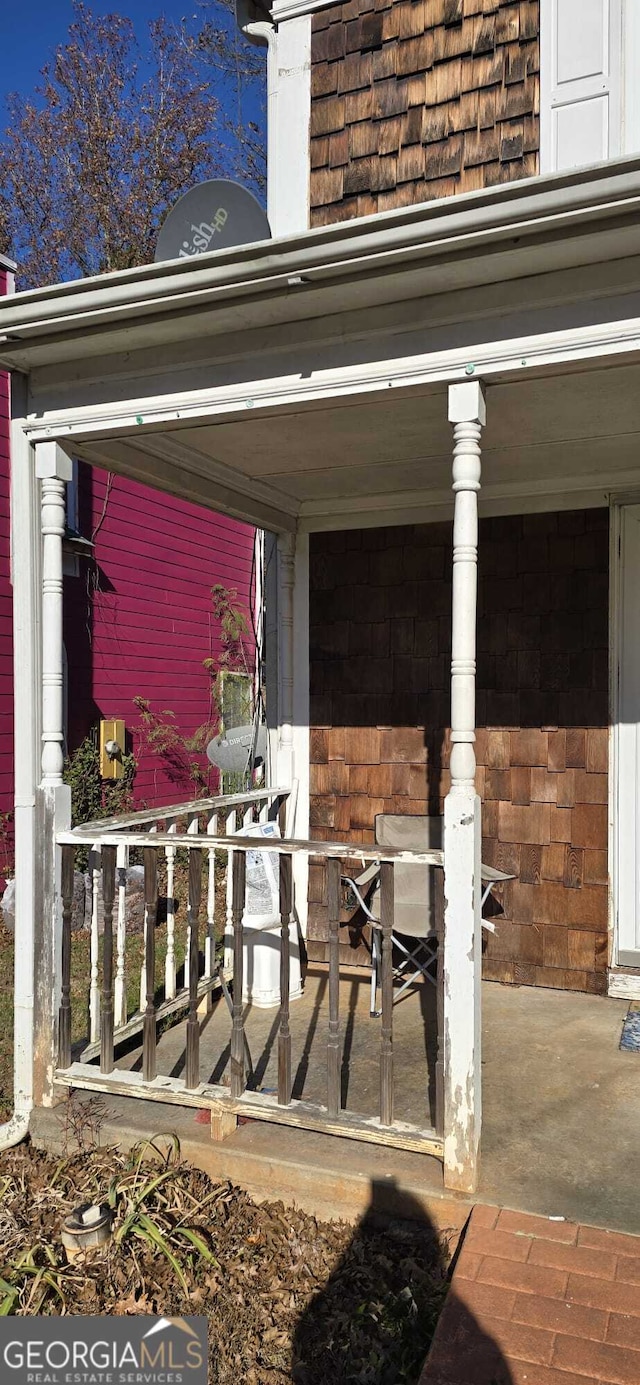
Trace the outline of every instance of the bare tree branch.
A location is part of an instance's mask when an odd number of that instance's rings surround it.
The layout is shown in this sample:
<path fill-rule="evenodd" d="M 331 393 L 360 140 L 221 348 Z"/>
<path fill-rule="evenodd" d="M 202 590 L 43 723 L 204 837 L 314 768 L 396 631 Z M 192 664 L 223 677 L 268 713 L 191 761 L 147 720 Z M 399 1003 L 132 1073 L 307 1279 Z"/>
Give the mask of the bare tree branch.
<path fill-rule="evenodd" d="M 240 175 L 243 182 L 258 192 L 264 187 L 263 120 L 264 58 L 247 45 L 225 0 L 202 4 L 193 20 L 176 26 L 161 17 L 150 24 L 148 53 L 140 50 L 131 20 L 116 14 L 99 17 L 77 0 L 67 38 L 44 69 L 32 100 L 13 94 L 7 101 L 9 124 L 0 142 L 0 247 L 18 260 L 21 288 L 151 262 L 158 231 L 169 208 L 191 185 L 208 177 Z"/>

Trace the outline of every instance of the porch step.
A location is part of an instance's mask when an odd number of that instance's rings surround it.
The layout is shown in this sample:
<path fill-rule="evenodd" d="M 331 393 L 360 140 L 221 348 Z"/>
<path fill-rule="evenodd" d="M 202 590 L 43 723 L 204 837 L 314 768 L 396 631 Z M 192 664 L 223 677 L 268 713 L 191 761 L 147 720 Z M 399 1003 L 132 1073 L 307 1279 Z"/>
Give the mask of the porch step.
<path fill-rule="evenodd" d="M 208 1123 L 200 1124 L 196 1110 L 160 1103 L 149 1104 L 128 1097 L 101 1097 L 100 1144 L 129 1148 L 142 1138 L 173 1131 L 179 1138 L 183 1157 L 215 1179 L 228 1179 L 258 1200 L 280 1200 L 286 1205 L 298 1207 L 320 1219 L 340 1219 L 353 1223 L 368 1210 L 389 1216 L 429 1222 L 456 1238 L 469 1217 L 472 1202 L 444 1192 L 441 1163 L 432 1157 L 293 1128 L 249 1121 L 222 1143 L 212 1142 Z M 68 1118 L 66 1101 L 54 1109 L 37 1108 L 32 1114 L 29 1133 L 35 1146 L 52 1153 L 71 1154 L 78 1148 L 74 1132 L 82 1127 L 82 1107 L 91 1101 L 90 1093 L 75 1091 L 73 1121 Z"/>

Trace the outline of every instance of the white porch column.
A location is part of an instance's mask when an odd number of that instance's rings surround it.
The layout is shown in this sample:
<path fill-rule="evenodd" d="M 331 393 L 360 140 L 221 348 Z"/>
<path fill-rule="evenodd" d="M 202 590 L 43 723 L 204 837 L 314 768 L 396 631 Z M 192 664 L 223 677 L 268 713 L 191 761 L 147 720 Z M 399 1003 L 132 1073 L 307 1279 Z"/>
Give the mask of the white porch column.
<path fill-rule="evenodd" d="M 291 785 L 293 778 L 293 602 L 295 539 L 291 533 L 277 535 L 278 616 L 278 727 L 277 780 L 280 785 Z"/>
<path fill-rule="evenodd" d="M 306 534 L 278 535 L 278 722 L 277 783 L 283 785 L 291 785 L 293 792 L 287 821 L 290 834 L 305 839 L 309 836 L 309 540 Z M 301 853 L 293 858 L 293 870 L 295 914 L 303 934 L 307 933 L 308 859 Z"/>
<path fill-rule="evenodd" d="M 56 1063 L 61 958 L 60 853 L 56 845 L 56 834 L 71 824 L 71 796 L 69 787 L 63 784 L 63 540 L 65 528 L 65 487 L 72 474 L 72 461 L 53 441 L 36 444 L 36 475 L 41 484 L 42 590 L 42 739 L 41 778 L 38 796 L 38 825 L 41 849 L 40 909 L 36 942 L 36 1045 L 34 1071 L 37 1100 L 49 1105 L 54 1101 L 53 1082 Z"/>
<path fill-rule="evenodd" d="M 454 426 L 453 488 L 455 496 L 453 541 L 451 701 L 451 789 L 445 801 L 444 827 L 445 921 L 444 962 L 444 1166 L 446 1187 L 472 1193 L 476 1185 L 481 1124 L 481 889 L 480 885 L 481 811 L 475 788 L 475 699 L 478 517 L 477 493 L 480 488 L 481 429 L 486 420 L 485 400 L 479 382 L 467 382 L 449 387 L 449 420 Z"/>
<path fill-rule="evenodd" d="M 14 735 L 13 742 L 14 764 L 15 870 L 14 1117 L 10 1126 L 2 1129 L 3 1140 L 13 1134 L 18 1139 L 25 1133 L 33 1100 L 34 1054 L 34 1031 L 35 925 L 38 914 L 36 880 L 39 851 L 36 818 L 36 794 L 40 771 L 40 547 L 34 451 L 23 430 L 28 410 L 26 378 L 14 373 L 11 384 L 12 423 L 11 442 L 11 574 L 13 609 Z"/>
<path fill-rule="evenodd" d="M 71 459 L 53 442 L 45 442 L 36 446 L 36 474 L 41 483 L 42 583 L 42 610 L 43 632 L 42 661 L 42 788 L 62 785 L 64 731 L 63 724 L 63 556 L 62 543 L 65 531 L 66 511 L 66 484 L 72 477 Z"/>

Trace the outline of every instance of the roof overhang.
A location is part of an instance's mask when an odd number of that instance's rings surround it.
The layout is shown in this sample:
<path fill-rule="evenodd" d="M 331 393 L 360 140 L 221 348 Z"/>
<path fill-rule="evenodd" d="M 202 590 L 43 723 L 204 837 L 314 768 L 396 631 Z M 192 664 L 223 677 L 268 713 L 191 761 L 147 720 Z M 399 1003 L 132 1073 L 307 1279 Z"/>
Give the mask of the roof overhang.
<path fill-rule="evenodd" d="M 309 231 L 294 237 L 95 277 L 18 294 L 0 302 L 0 364 L 25 371 L 41 365 L 191 340 L 195 335 L 211 337 L 320 318 L 436 294 L 640 256 L 640 158 L 635 158 L 559 175 L 543 177 Z"/>

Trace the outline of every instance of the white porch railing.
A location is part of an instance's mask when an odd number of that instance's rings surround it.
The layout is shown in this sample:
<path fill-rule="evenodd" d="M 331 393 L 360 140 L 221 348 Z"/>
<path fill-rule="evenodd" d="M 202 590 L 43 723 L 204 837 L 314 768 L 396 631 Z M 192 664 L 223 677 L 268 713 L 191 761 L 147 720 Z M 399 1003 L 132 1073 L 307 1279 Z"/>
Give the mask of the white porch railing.
<path fill-rule="evenodd" d="M 397 862 L 434 866 L 441 882 L 442 852 L 410 852 L 353 844 L 237 835 L 238 825 L 280 816 L 282 829 L 287 792 L 275 789 L 209 799 L 92 823 L 57 834 L 62 853 L 62 974 L 57 1081 L 61 1084 L 209 1108 L 215 1139 L 234 1129 L 238 1115 L 412 1149 L 443 1157 L 442 1017 L 442 945 L 439 949 L 438 1014 L 439 1043 L 435 1080 L 435 1120 L 432 1126 L 396 1121 L 393 1109 L 393 975 L 392 947 L 394 868 Z M 342 1109 L 339 932 L 343 862 L 380 864 L 382 956 L 381 963 L 382 1010 L 379 1040 L 379 1112 L 369 1117 Z M 299 853 L 326 861 L 328 882 L 329 964 L 326 1040 L 326 1105 L 293 1098 L 289 993 L 292 918 L 292 860 Z M 276 1093 L 247 1090 L 245 1017 L 243 1003 L 243 926 L 247 850 L 279 855 L 280 975 Z M 93 1009 L 89 1042 L 72 1052 L 71 997 L 72 911 L 75 857 L 87 845 L 99 855 L 102 886 L 103 932 L 99 993 L 99 1027 Z M 144 867 L 144 953 L 140 1009 L 126 1016 L 126 903 L 120 871 L 127 854 L 141 851 Z M 199 1013 L 215 989 L 231 982 L 230 1088 L 201 1080 Z M 159 1075 L 157 1069 L 157 1023 L 182 1009 L 187 1011 L 184 1078 Z M 171 895 L 176 852 L 187 851 L 189 866 L 185 984 L 176 990 L 175 912 Z M 167 954 L 161 986 L 155 959 L 159 860 L 167 866 Z M 233 941 L 233 966 L 227 974 L 216 959 L 215 906 L 218 889 L 225 889 L 224 901 Z M 116 1065 L 117 1050 L 136 1033 L 142 1032 L 142 1072 Z M 99 967 L 98 910 L 92 918 L 91 996 L 95 995 L 94 959 Z M 216 879 L 216 853 L 226 857 L 224 880 Z M 442 930 L 442 890 L 437 890 L 439 926 Z M 204 940 L 200 933 L 203 893 L 205 905 Z"/>
<path fill-rule="evenodd" d="M 215 911 L 221 885 L 216 883 L 215 846 L 209 841 L 222 829 L 226 835 L 236 832 L 239 813 L 244 825 L 284 814 L 287 790 L 251 790 L 243 794 L 213 797 L 91 822 L 58 837 L 60 843 L 70 836 L 78 845 L 89 846 L 88 871 L 91 892 L 89 1014 L 89 1035 L 80 1057 L 87 1062 L 100 1054 L 104 983 L 100 983 L 100 880 L 104 907 L 104 881 L 103 848 L 114 844 L 114 834 L 117 829 L 115 897 L 118 911 L 111 919 L 111 947 L 113 952 L 115 922 L 115 957 L 113 961 L 113 1018 L 114 1042 L 124 1042 L 142 1030 L 148 1000 L 146 949 L 151 940 L 149 890 L 145 875 L 144 952 L 140 973 L 139 1007 L 129 1016 L 127 1002 L 127 874 L 132 848 L 138 845 L 141 832 L 154 843 L 161 827 L 164 836 L 177 840 L 158 848 L 154 858 L 156 875 L 161 858 L 166 867 L 166 951 L 164 971 L 164 997 L 157 1007 L 158 1021 L 189 1007 L 189 984 L 177 989 L 175 867 L 178 838 L 206 836 L 206 914 L 203 952 L 204 966 L 198 977 L 198 999 L 206 1005 L 211 992 L 221 986 L 220 971 L 215 964 Z M 186 953 L 189 957 L 189 923 L 187 927 Z M 154 928 L 157 917 L 157 899 L 153 908 Z M 112 884 L 107 880 L 107 898 Z M 151 862 L 145 857 L 145 870 Z M 222 888 L 230 895 L 225 881 Z"/>

